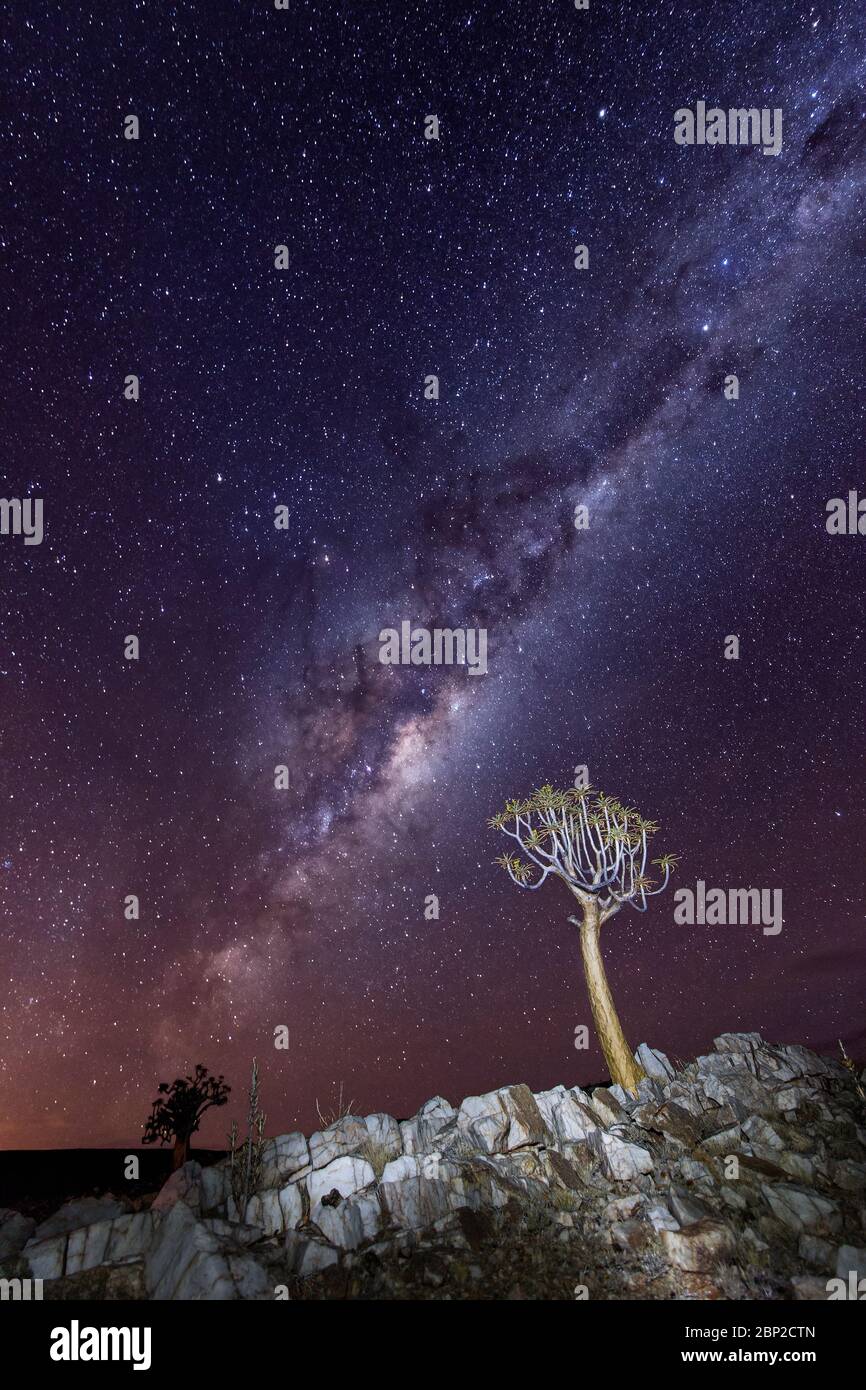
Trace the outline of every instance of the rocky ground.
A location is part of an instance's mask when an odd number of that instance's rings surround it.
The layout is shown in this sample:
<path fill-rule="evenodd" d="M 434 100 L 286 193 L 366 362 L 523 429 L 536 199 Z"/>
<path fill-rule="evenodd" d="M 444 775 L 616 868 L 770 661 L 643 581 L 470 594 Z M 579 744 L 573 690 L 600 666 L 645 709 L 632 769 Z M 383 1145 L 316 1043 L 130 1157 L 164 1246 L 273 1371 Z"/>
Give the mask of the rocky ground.
<path fill-rule="evenodd" d="M 677 1070 L 663 1054 L 642 1044 L 636 1055 L 647 1074 L 635 1098 L 614 1086 L 584 1090 L 559 1086 L 537 1095 L 521 1084 L 464 1100 L 457 1109 L 437 1096 L 406 1122 L 386 1115 L 348 1116 L 308 1138 L 298 1133 L 267 1140 L 258 1190 L 240 1214 L 232 1191 L 227 1160 L 207 1168 L 189 1162 L 151 1199 L 105 1196 L 66 1204 L 41 1224 L 13 1210 L 0 1210 L 0 1275 L 44 1279 L 44 1298 L 171 1299 L 828 1299 L 835 1279 L 866 1279 L 866 1105 L 863 1079 L 840 1063 L 796 1046 L 768 1045 L 755 1033 L 716 1038 L 714 1051 Z"/>

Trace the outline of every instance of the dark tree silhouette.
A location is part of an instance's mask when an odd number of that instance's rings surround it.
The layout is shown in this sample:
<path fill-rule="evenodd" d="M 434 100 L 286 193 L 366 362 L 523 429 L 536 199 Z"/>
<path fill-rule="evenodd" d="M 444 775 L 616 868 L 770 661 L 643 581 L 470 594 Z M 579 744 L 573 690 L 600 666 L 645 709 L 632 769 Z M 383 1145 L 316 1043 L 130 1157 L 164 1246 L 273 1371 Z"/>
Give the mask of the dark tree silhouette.
<path fill-rule="evenodd" d="M 153 1102 L 152 1112 L 146 1123 L 142 1143 L 147 1144 L 157 1142 L 164 1144 L 174 1141 L 173 1171 L 187 1162 L 191 1137 L 199 1128 L 201 1118 L 207 1109 L 226 1105 L 231 1088 L 224 1084 L 223 1076 L 216 1077 L 209 1075 L 207 1068 L 197 1063 L 194 1077 L 188 1075 L 171 1083 L 159 1083 L 160 1096 Z"/>

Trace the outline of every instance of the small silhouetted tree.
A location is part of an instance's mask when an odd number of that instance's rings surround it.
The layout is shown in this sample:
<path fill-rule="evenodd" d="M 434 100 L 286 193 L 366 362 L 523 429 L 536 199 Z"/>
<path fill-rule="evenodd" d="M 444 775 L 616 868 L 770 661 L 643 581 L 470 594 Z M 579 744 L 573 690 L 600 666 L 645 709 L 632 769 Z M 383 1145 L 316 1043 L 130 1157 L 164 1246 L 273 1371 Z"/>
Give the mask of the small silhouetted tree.
<path fill-rule="evenodd" d="M 160 1095 L 153 1103 L 152 1112 L 146 1123 L 143 1144 L 174 1142 L 173 1171 L 188 1160 L 191 1135 L 199 1129 L 201 1118 L 208 1109 L 225 1105 L 231 1088 L 224 1084 L 224 1078 L 211 1076 L 206 1067 L 196 1064 L 195 1075 L 176 1079 L 172 1084 L 160 1083 L 158 1088 Z"/>
<path fill-rule="evenodd" d="M 658 824 L 643 819 L 637 811 L 589 788 L 571 787 L 560 791 L 547 784 L 526 801 L 511 801 L 487 823 L 515 840 L 527 861 L 507 852 L 495 860 L 519 887 L 536 891 L 551 875 L 560 878 L 582 907 L 582 916 L 567 919 L 579 928 L 584 969 L 596 1029 L 613 1081 L 633 1093 L 644 1073 L 637 1063 L 620 1024 L 604 969 L 600 946 L 601 927 L 625 905 L 645 912 L 648 898 L 664 891 L 679 860 L 669 854 L 652 860 L 665 875 L 659 887 L 646 874 L 649 838 L 659 830 Z"/>

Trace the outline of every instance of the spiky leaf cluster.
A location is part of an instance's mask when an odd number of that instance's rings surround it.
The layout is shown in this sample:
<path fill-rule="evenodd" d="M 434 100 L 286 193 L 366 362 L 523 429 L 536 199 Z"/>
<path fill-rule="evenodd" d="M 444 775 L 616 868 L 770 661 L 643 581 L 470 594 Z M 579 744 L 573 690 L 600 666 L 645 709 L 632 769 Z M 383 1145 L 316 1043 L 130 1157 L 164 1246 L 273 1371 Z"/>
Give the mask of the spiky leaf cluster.
<path fill-rule="evenodd" d="M 635 808 L 623 805 L 618 799 L 587 787 L 556 788 L 546 783 L 525 800 L 508 800 L 503 810 L 490 817 L 488 825 L 515 840 L 524 857 L 506 852 L 495 861 L 517 885 L 534 891 L 552 874 L 563 879 L 578 896 L 588 894 L 595 898 L 607 917 L 625 903 L 644 912 L 648 898 L 663 891 L 679 861 L 676 855 L 667 854 L 651 860 L 664 874 L 660 886 L 646 872 L 649 841 L 660 830 L 659 823 L 643 818 Z"/>

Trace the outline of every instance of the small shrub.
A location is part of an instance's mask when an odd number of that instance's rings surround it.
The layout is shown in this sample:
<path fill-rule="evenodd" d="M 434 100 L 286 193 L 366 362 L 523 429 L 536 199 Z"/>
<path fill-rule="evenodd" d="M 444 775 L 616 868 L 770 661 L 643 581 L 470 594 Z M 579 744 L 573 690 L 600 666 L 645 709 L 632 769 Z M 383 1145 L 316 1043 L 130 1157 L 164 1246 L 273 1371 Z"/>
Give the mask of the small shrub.
<path fill-rule="evenodd" d="M 321 1129 L 326 1130 L 353 1113 L 354 1101 L 344 1103 L 343 1084 L 341 1080 L 338 1095 L 335 1101 L 323 1110 L 320 1106 L 317 1098 L 315 1103 Z"/>
<path fill-rule="evenodd" d="M 377 1182 L 381 1180 L 385 1168 L 391 1157 L 391 1153 L 387 1145 L 368 1137 L 360 1147 L 358 1151 L 359 1156 L 369 1162 L 374 1171 Z"/>

